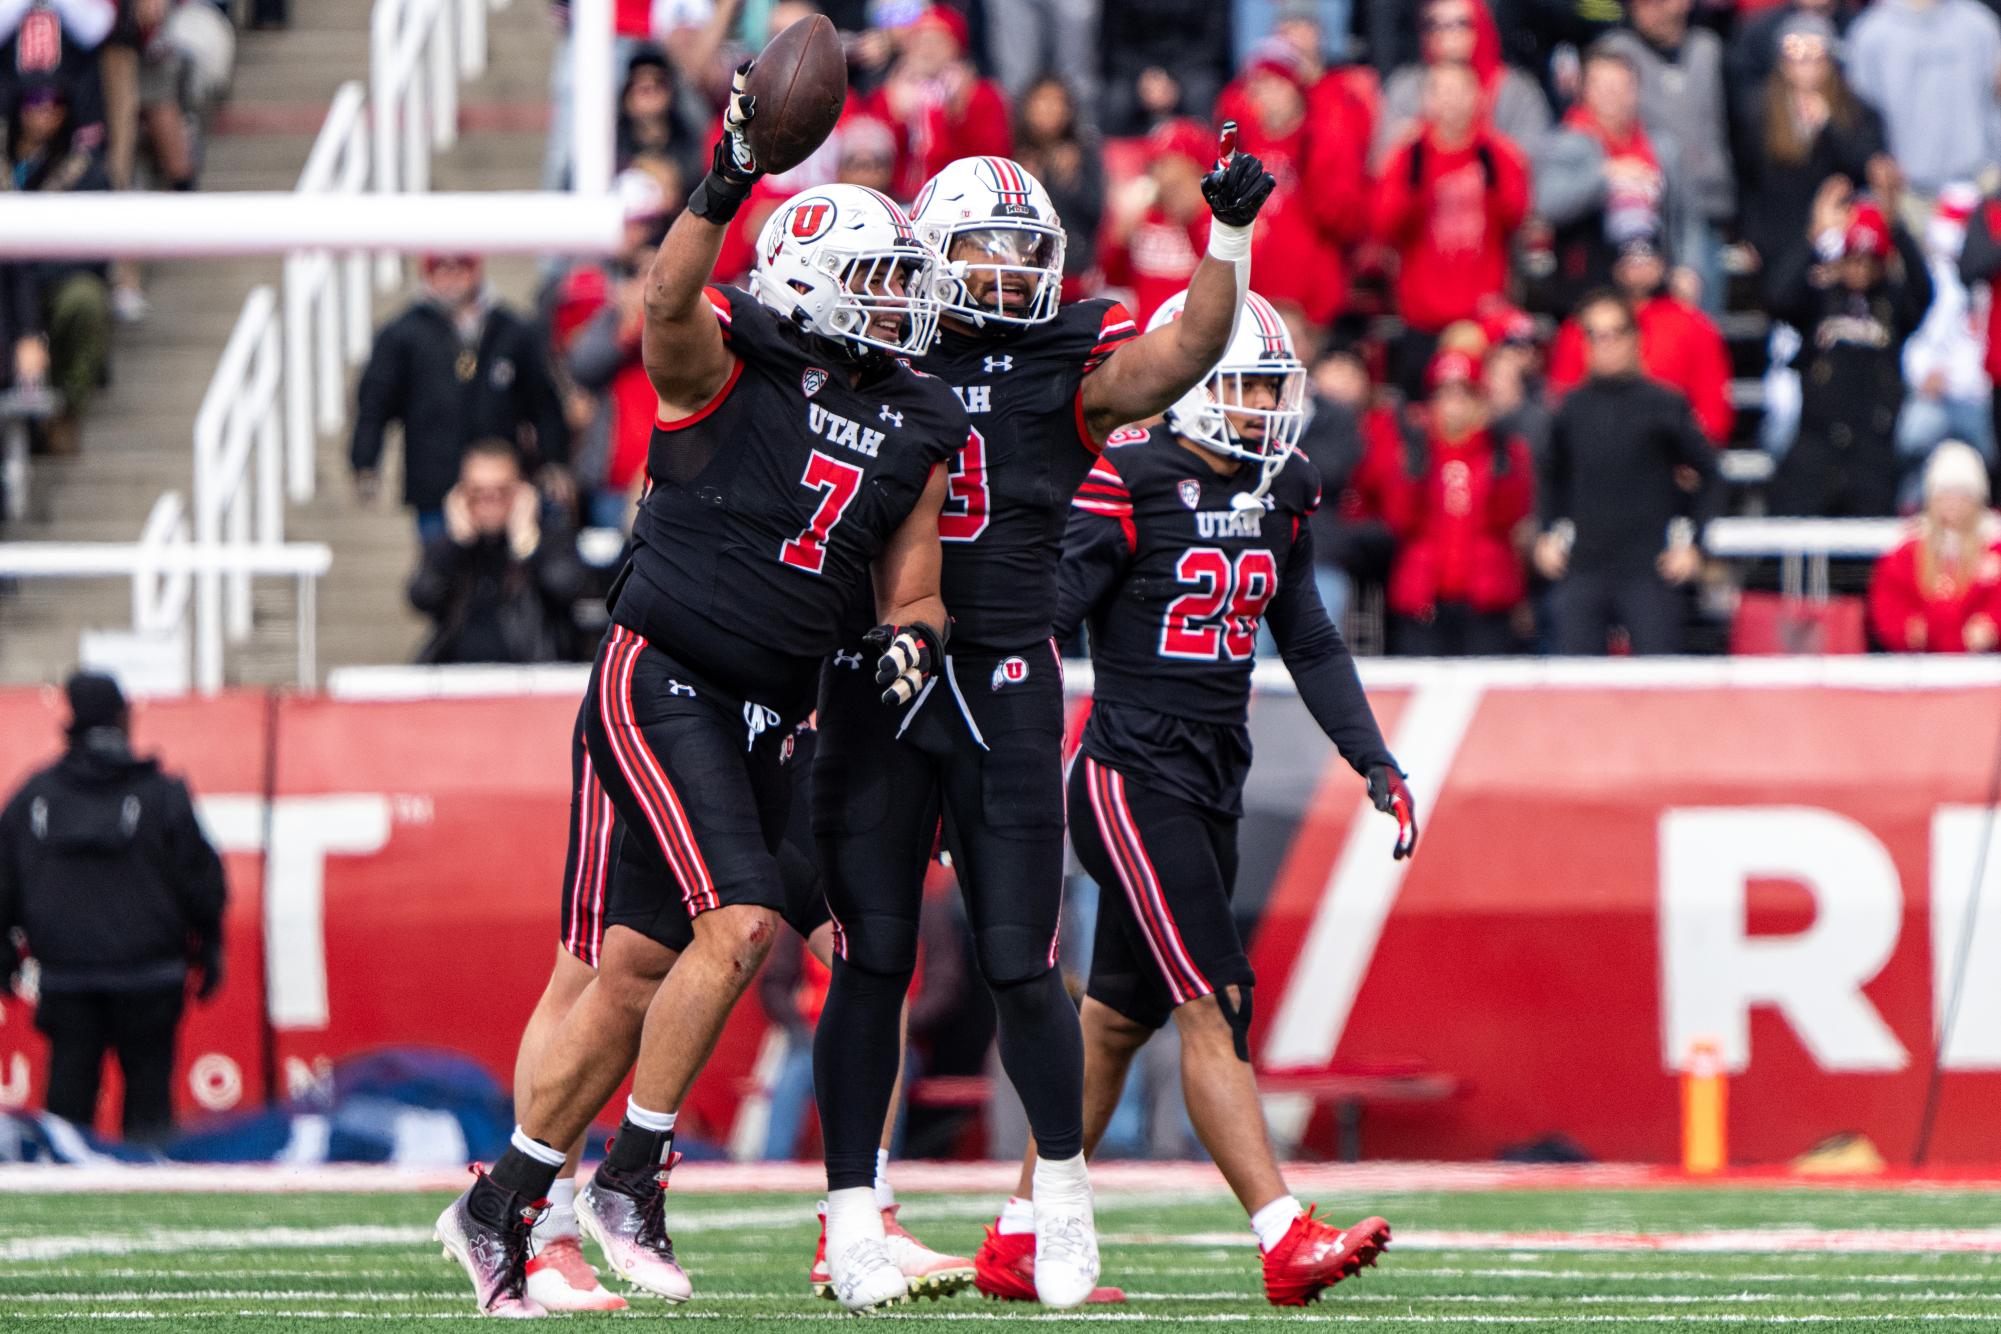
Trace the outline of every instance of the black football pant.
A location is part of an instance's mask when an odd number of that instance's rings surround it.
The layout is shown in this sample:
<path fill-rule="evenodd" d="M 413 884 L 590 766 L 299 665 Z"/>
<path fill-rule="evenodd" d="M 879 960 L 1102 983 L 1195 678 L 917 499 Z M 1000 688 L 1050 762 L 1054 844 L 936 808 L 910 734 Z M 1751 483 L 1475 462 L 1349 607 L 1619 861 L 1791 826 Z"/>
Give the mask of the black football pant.
<path fill-rule="evenodd" d="M 93 1125 L 106 1052 L 115 1050 L 124 1083 L 123 1134 L 128 1143 L 163 1144 L 173 1132 L 171 1085 L 175 1062 L 177 1032 L 184 1006 L 183 985 L 130 991 L 44 992 L 37 1007 L 36 1026 L 51 1042 L 47 1110 L 87 1130 Z"/>
<path fill-rule="evenodd" d="M 1686 607 L 1682 591 L 1666 583 L 1653 569 L 1648 568 L 1632 571 L 1572 571 L 1552 589 L 1550 605 L 1554 624 L 1555 651 L 1562 655 L 1601 656 L 1607 653 L 1610 629 L 1615 625 L 1625 628 L 1635 656 L 1680 654 L 1683 650 Z"/>
<path fill-rule="evenodd" d="M 1081 1153 L 1082 1044 L 1076 1012 L 1055 966 L 1063 883 L 1062 682 L 1054 647 L 1046 643 L 1019 654 L 950 654 L 914 704 L 901 712 L 882 705 L 864 656 L 836 659 L 823 676 L 814 787 L 814 825 L 835 933 L 834 976 L 815 1040 L 816 1093 L 826 1142 L 829 1189 L 868 1186 L 896 1074 L 899 1013 L 915 966 L 924 874 L 942 825 L 974 936 L 976 958 L 996 1004 L 1001 1057 L 1044 1155 L 1063 1159 Z"/>

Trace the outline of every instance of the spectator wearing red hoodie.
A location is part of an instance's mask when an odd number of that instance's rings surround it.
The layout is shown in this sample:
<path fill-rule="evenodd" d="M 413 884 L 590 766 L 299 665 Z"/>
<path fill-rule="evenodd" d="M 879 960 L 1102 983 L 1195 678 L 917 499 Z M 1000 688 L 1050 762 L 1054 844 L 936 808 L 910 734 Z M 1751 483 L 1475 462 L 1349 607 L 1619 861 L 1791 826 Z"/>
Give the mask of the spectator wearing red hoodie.
<path fill-rule="evenodd" d="M 1371 149 L 1371 159 L 1378 164 L 1406 138 L 1421 117 L 1427 116 L 1425 82 L 1427 69 L 1438 64 L 1469 64 L 1479 80 L 1479 118 L 1531 156 L 1552 122 L 1548 99 L 1530 76 L 1503 63 L 1501 40 L 1491 13 L 1483 0 L 1431 0 L 1421 10 L 1419 20 L 1420 61 L 1396 69 L 1387 80 Z"/>
<path fill-rule="evenodd" d="M 1881 558 L 1873 574 L 1868 597 L 1869 621 L 1875 640 L 1893 652 L 1989 652 L 1996 649 L 2001 613 L 2001 522 L 1988 507 L 1988 477 L 1985 463 L 1974 449 L 1960 442 L 1947 441 L 1935 449 L 1925 469 L 1923 510 L 1914 522 L 1910 538 Z"/>
<path fill-rule="evenodd" d="M 1148 137 L 1150 160 L 1146 174 L 1127 183 L 1113 198 L 1100 255 L 1107 283 L 1131 291 L 1130 305 L 1141 328 L 1164 301 L 1187 286 L 1206 248 L 1210 214 L 1201 192 L 1201 177 L 1212 167 L 1218 141 L 1202 123 L 1186 119 L 1164 122 Z"/>
<path fill-rule="evenodd" d="M 932 4 L 911 21 L 893 31 L 901 49 L 883 84 L 863 101 L 863 110 L 891 126 L 899 149 L 893 194 L 900 200 L 912 200 L 925 181 L 951 162 L 967 156 L 1012 156 L 1012 138 L 1007 105 L 997 83 L 980 77 L 968 57 L 968 24 L 962 13 L 945 4 Z"/>
<path fill-rule="evenodd" d="M 1641 338 L 1641 366 L 1647 376 L 1682 392 L 1706 437 L 1719 448 L 1728 443 L 1736 415 L 1728 393 L 1731 374 L 1727 347 L 1717 327 L 1703 311 L 1674 295 L 1667 285 L 1667 265 L 1656 237 L 1643 233 L 1624 243 L 1613 271 L 1615 286 L 1634 307 Z M 1583 381 L 1586 375 L 1586 340 L 1574 316 L 1561 326 L 1551 349 L 1547 383 L 1558 398 Z"/>
<path fill-rule="evenodd" d="M 1253 247 L 1251 286 L 1274 303 L 1297 307 L 1313 325 L 1325 326 L 1340 312 L 1346 295 L 1346 248 L 1363 239 L 1368 224 L 1369 198 L 1365 156 L 1370 120 L 1368 108 L 1339 80 L 1309 83 L 1314 72 L 1289 43 L 1270 39 L 1257 45 L 1243 73 L 1239 147 L 1260 157 L 1278 184 L 1263 213 Z M 1312 88 L 1327 90 L 1310 97 Z"/>
<path fill-rule="evenodd" d="M 1525 219 L 1529 189 L 1525 165 L 1516 146 L 1480 123 L 1480 82 L 1470 65 L 1440 63 L 1427 68 L 1424 115 L 1404 143 L 1385 160 L 1374 198 L 1375 237 L 1396 251 L 1399 261 L 1397 300 L 1407 329 L 1398 348 L 1396 377 L 1413 399 L 1422 385 L 1439 333 L 1452 322 L 1476 318 L 1485 306 L 1499 298 L 1507 278 L 1510 239 Z"/>
<path fill-rule="evenodd" d="M 1520 440 L 1500 438 L 1490 429 L 1479 360 L 1466 351 L 1448 350 L 1435 357 L 1426 376 L 1430 396 L 1424 410 L 1412 412 L 1402 427 L 1403 451 L 1401 479 L 1406 498 L 1396 508 L 1399 545 L 1390 580 L 1388 602 L 1394 618 L 1394 644 L 1399 652 L 1424 656 L 1501 655 L 1516 647 L 1509 616 L 1526 594 L 1526 569 L 1515 531 L 1530 514 L 1533 502 L 1533 469 L 1527 448 Z"/>

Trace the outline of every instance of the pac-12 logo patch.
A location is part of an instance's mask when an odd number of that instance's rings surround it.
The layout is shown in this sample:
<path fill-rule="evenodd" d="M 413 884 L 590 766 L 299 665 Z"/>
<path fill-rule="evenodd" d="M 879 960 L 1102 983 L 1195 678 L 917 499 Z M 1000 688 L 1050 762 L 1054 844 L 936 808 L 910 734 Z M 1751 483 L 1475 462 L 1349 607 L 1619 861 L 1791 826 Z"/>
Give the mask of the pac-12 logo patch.
<path fill-rule="evenodd" d="M 1004 659 L 996 666 L 991 679 L 991 689 L 997 692 L 1005 686 L 1020 684 L 1028 680 L 1029 670 L 1028 665 L 1024 659 L 1018 656 L 1011 656 Z"/>
<path fill-rule="evenodd" d="M 832 227 L 836 213 L 835 204 L 825 200 L 812 200 L 796 206 L 790 215 L 788 229 L 791 236 L 802 241 L 812 241 L 823 235 Z"/>
<path fill-rule="evenodd" d="M 829 371 L 818 367 L 807 367 L 802 374 L 802 391 L 807 398 L 812 398 L 824 387 L 829 378 Z"/>
<path fill-rule="evenodd" d="M 1178 484 L 1178 494 L 1183 504 L 1192 511 L 1198 508 L 1201 500 L 1201 485 L 1196 479 L 1183 479 Z"/>

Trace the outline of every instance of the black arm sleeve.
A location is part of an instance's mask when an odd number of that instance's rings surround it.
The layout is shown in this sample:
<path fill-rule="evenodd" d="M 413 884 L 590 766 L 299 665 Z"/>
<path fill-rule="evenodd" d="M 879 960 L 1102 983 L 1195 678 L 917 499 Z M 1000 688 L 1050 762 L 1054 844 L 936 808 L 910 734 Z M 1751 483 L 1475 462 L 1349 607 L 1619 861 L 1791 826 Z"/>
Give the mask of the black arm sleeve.
<path fill-rule="evenodd" d="M 384 435 L 388 422 L 401 418 L 405 408 L 408 351 L 401 336 L 402 322 L 399 318 L 380 332 L 358 385 L 355 424 L 350 447 L 350 466 L 355 472 L 373 471 L 379 467 L 384 445 Z"/>
<path fill-rule="evenodd" d="M 1315 581 L 1310 529 L 1302 524 L 1279 575 L 1278 591 L 1267 611 L 1267 619 L 1284 661 L 1311 715 L 1355 771 L 1364 776 L 1377 765 L 1395 766 L 1364 693 L 1352 657 L 1340 633 L 1327 614 Z"/>
<path fill-rule="evenodd" d="M 1060 645 L 1073 640 L 1080 626 L 1097 612 L 1121 581 L 1133 554 L 1120 520 L 1073 507 L 1066 528 L 1059 574 L 1054 636 Z"/>
<path fill-rule="evenodd" d="M 228 891 L 220 858 L 202 830 L 194 812 L 191 796 L 182 782 L 172 780 L 167 829 L 175 870 L 175 886 L 190 932 L 206 951 L 219 950 L 222 942 L 222 920 Z"/>

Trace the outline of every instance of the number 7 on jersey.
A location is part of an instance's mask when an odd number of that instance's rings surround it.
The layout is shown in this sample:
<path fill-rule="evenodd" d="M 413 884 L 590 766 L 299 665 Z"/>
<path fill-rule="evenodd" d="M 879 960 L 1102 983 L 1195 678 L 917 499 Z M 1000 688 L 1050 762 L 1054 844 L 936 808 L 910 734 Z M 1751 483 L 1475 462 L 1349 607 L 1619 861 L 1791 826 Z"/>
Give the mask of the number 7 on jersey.
<path fill-rule="evenodd" d="M 802 486 L 822 493 L 812 518 L 798 536 L 783 542 L 778 556 L 782 563 L 815 575 L 822 573 L 826 557 L 825 542 L 855 497 L 864 478 L 862 467 L 834 459 L 816 450 L 810 454 L 801 481 Z"/>

